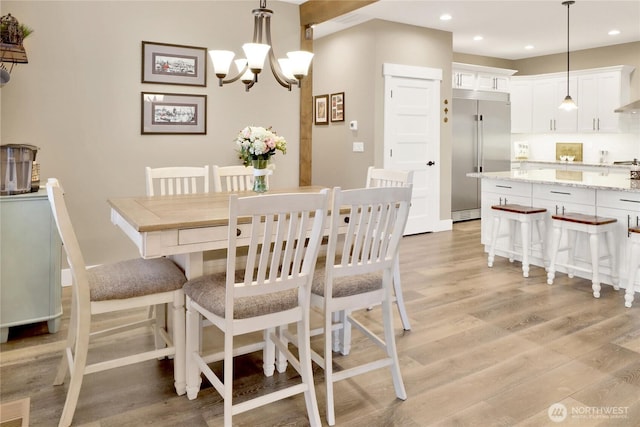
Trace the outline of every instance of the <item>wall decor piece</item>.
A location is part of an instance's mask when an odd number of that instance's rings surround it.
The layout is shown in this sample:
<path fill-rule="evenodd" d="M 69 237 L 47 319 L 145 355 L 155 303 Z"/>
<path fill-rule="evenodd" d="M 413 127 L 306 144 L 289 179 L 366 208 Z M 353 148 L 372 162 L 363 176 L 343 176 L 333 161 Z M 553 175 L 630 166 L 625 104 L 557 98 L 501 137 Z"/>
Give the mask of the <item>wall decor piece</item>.
<path fill-rule="evenodd" d="M 196 86 L 206 86 L 207 48 L 142 41 L 142 83 L 157 83 Z"/>
<path fill-rule="evenodd" d="M 331 122 L 344 122 L 344 109 L 345 105 L 344 92 L 337 93 L 331 94 Z"/>
<path fill-rule="evenodd" d="M 314 97 L 314 124 L 321 125 L 328 124 L 329 120 L 328 115 L 328 109 L 329 95 L 319 95 Z"/>
<path fill-rule="evenodd" d="M 579 162 L 583 162 L 583 143 L 556 142 L 556 160 L 564 160 L 565 156 L 571 158 L 571 161 Z"/>
<path fill-rule="evenodd" d="M 148 92 L 141 92 L 141 134 L 206 134 L 206 95 L 175 94 Z"/>

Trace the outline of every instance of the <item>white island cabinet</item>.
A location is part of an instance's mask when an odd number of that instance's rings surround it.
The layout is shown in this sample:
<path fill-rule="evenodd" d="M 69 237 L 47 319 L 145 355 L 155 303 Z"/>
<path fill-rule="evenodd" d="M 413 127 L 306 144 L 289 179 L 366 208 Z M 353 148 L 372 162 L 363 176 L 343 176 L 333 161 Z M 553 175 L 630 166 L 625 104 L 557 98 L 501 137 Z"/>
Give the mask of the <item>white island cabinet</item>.
<path fill-rule="evenodd" d="M 58 332 L 62 313 L 61 296 L 61 256 L 62 246 L 47 197 L 46 190 L 41 190 L 36 193 L 32 193 L 0 197 L 0 243 L 0 320 L 1 342 L 6 342 L 10 327 L 38 322 L 47 321 L 49 333 Z"/>
<path fill-rule="evenodd" d="M 640 223 L 640 181 L 630 180 L 629 173 L 603 173 L 584 171 L 571 171 L 551 169 L 537 169 L 535 170 L 516 170 L 501 172 L 473 173 L 467 176 L 482 178 L 482 210 L 481 241 L 488 253 L 493 224 L 491 206 L 502 202 L 515 203 L 547 209 L 546 228 L 546 241 L 551 242 L 551 215 L 557 212 L 576 212 L 616 218 L 618 222 L 616 229 L 616 244 L 618 264 L 616 271 L 622 288 L 626 288 L 627 266 L 627 227 Z M 584 267 L 590 267 L 588 241 L 578 241 L 576 256 L 584 259 Z M 549 253 L 543 257 L 539 249 L 532 252 L 530 258 L 530 264 L 542 267 L 549 263 Z M 607 260 L 603 260 L 601 266 L 601 275 L 602 283 L 613 285 L 612 274 Z M 508 258 L 506 238 L 497 242 L 496 254 Z M 591 278 L 589 273 L 576 271 L 576 275 L 587 279 Z M 566 262 L 566 253 L 560 253 L 558 263 Z M 640 280 L 636 279 L 635 286 L 636 291 L 640 290 Z M 558 272 L 566 273 L 566 268 L 558 266 Z M 604 246 L 601 253 L 606 253 Z M 516 259 L 521 260 L 517 255 Z"/>

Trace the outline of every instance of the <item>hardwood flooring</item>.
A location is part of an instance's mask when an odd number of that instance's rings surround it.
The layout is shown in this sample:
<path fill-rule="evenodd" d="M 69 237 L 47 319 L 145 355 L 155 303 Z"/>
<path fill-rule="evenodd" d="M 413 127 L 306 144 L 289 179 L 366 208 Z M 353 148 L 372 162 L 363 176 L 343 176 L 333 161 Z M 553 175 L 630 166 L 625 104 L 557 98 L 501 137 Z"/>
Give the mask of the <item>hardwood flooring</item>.
<path fill-rule="evenodd" d="M 385 369 L 335 384 L 337 425 L 362 426 L 640 426 L 640 300 L 631 309 L 624 308 L 624 294 L 604 285 L 600 300 L 592 298 L 590 282 L 560 274 L 552 287 L 547 285 L 544 270 L 533 266 L 528 279 L 521 277 L 521 264 L 497 257 L 493 269 L 486 266 L 486 256 L 480 243 L 479 220 L 455 224 L 453 231 L 405 237 L 401 247 L 401 265 L 404 294 L 413 330 L 403 333 L 396 315 L 397 341 L 408 400 L 396 400 L 390 375 Z M 85 377 L 73 425 L 98 426 L 222 426 L 222 400 L 206 381 L 196 401 L 174 394 L 171 360 L 153 361 Z M 69 318 L 64 316 L 60 333 L 47 334 L 46 323 L 11 328 L 8 342 L 0 346 L 0 399 L 4 402 L 31 397 L 30 421 L 32 426 L 56 426 L 65 400 L 66 386 L 52 386 Z M 301 395 L 233 417 L 236 424 L 243 426 L 307 426 L 304 399 Z M 238 359 L 234 384 L 238 399 L 299 379 L 293 370 L 266 379 L 262 373 L 260 353 Z M 352 354 L 334 359 L 337 368 L 366 357 L 375 349 L 354 331 Z M 150 336 L 140 331 L 117 339 L 118 346 L 125 349 L 152 343 Z M 380 307 L 358 314 L 361 319 L 375 329 L 381 330 Z M 321 415 L 324 423 L 324 383 L 322 370 L 315 367 L 316 388 Z M 548 414 L 551 404 L 561 403 L 567 408 L 567 419 L 556 424 Z M 65 313 L 69 312 L 69 288 L 63 290 Z M 143 317 L 147 311 L 130 311 L 125 316 Z M 97 353 L 112 352 L 105 341 Z M 100 321 L 106 325 L 114 319 L 106 317 Z M 313 346 L 320 349 L 320 342 L 314 341 Z"/>

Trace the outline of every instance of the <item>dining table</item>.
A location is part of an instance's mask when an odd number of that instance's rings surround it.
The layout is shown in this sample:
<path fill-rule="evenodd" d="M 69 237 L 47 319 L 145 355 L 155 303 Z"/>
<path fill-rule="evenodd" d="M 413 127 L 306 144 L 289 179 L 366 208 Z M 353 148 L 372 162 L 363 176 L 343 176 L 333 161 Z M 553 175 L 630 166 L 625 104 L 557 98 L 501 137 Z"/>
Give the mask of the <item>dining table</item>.
<path fill-rule="evenodd" d="M 107 199 L 111 209 L 111 222 L 120 228 L 135 244 L 143 258 L 171 257 L 183 269 L 188 280 L 203 275 L 203 251 L 226 249 L 228 244 L 229 204 L 230 193 L 217 192 L 176 195 L 120 197 Z M 327 187 L 319 186 L 301 186 L 297 187 L 269 190 L 268 194 L 283 193 L 318 192 Z M 240 217 L 236 232 L 241 245 L 243 233 L 248 240 L 248 219 L 244 223 Z M 233 192 L 241 197 L 246 196 L 263 197 L 263 193 L 256 193 L 252 191 Z"/>

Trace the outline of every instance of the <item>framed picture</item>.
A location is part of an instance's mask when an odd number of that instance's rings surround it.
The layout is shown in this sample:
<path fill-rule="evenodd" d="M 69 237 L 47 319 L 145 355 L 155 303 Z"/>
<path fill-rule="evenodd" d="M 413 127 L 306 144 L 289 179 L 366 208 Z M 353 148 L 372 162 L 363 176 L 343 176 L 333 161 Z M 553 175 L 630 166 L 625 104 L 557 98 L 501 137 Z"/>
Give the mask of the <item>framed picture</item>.
<path fill-rule="evenodd" d="M 331 94 L 331 122 L 344 122 L 344 105 L 345 107 L 344 98 L 344 92 L 337 93 Z"/>
<path fill-rule="evenodd" d="M 206 95 L 172 94 L 167 93 L 141 92 L 141 134 L 206 134 Z"/>
<path fill-rule="evenodd" d="M 328 124 L 329 121 L 328 116 L 328 107 L 329 95 L 319 95 L 314 97 L 314 124 L 319 125 Z"/>
<path fill-rule="evenodd" d="M 149 42 L 143 40 L 142 45 L 142 83 L 157 83 L 196 86 L 206 86 L 207 48 Z"/>

